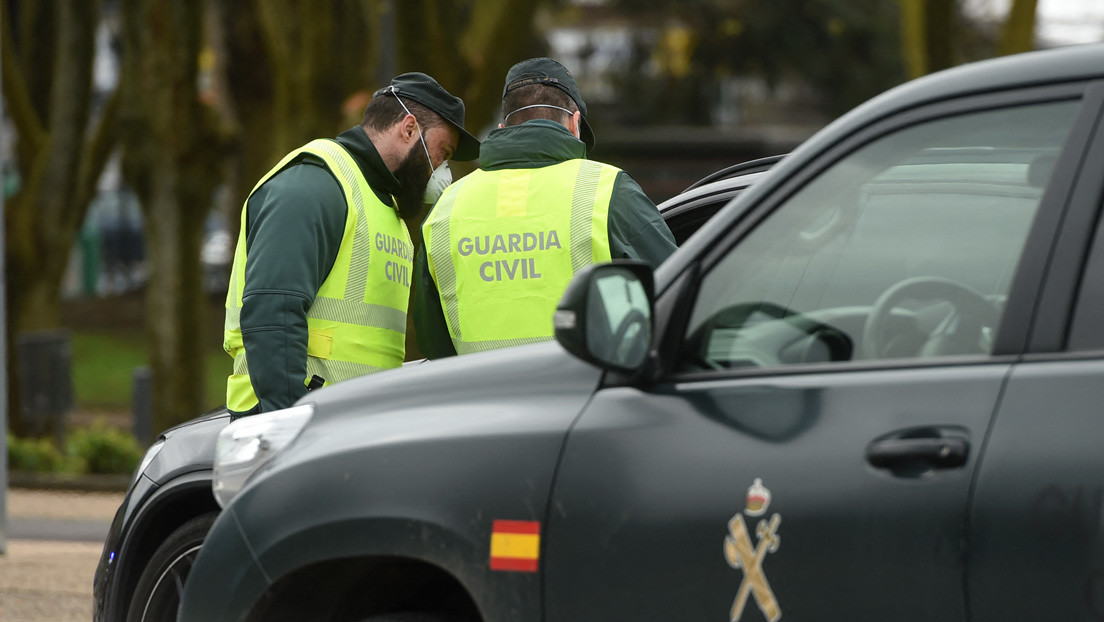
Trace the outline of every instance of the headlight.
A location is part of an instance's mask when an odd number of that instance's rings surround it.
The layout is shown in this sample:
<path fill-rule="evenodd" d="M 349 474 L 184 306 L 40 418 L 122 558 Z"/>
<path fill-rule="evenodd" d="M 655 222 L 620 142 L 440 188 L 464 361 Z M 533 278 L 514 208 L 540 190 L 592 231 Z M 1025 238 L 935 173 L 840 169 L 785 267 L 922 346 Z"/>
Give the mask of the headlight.
<path fill-rule="evenodd" d="M 165 440 L 161 439 L 151 445 L 144 455 L 140 463 L 134 472 L 127 488 L 128 494 L 134 487 L 143 473 L 164 446 Z"/>
<path fill-rule="evenodd" d="M 220 506 L 225 507 L 257 470 L 294 440 L 305 426 L 313 414 L 315 407 L 309 403 L 281 410 L 242 418 L 226 426 L 220 433 L 217 440 L 212 486 L 214 495 Z"/>

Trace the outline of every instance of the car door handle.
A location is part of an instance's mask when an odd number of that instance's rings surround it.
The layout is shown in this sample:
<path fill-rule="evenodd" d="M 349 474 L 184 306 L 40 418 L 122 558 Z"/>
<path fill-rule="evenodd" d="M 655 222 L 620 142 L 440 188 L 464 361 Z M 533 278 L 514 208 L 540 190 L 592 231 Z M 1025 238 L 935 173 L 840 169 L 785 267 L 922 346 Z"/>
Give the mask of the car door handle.
<path fill-rule="evenodd" d="M 896 438 L 874 441 L 867 447 L 866 458 L 871 465 L 880 468 L 897 468 L 912 465 L 924 464 L 932 468 L 955 468 L 964 465 L 968 457 L 969 443 L 965 439 L 937 437 L 938 438 Z"/>

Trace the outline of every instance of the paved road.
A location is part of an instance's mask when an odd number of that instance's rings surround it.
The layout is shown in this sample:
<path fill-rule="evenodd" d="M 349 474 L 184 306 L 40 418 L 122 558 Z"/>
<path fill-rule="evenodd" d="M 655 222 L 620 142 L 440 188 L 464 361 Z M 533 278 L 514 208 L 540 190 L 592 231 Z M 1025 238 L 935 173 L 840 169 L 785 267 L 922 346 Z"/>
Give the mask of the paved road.
<path fill-rule="evenodd" d="M 110 521 L 123 498 L 123 493 L 84 493 L 7 489 L 7 551 L 0 559 L 0 620 L 7 622 L 86 622 L 92 618 L 92 580 Z"/>
<path fill-rule="evenodd" d="M 77 542 L 91 542 L 102 544 L 106 538 L 111 521 L 95 520 L 74 520 L 9 517 L 7 527 L 8 540 L 43 540 Z"/>

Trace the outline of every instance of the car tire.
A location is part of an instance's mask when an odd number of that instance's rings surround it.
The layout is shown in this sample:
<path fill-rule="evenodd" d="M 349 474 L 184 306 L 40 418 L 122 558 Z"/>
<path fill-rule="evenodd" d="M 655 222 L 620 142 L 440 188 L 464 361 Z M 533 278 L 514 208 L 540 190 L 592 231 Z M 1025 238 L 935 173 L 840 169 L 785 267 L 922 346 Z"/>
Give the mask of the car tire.
<path fill-rule="evenodd" d="M 185 581 L 201 545 L 217 516 L 217 512 L 211 512 L 191 519 L 173 531 L 155 551 L 142 573 L 137 585 L 128 610 L 127 622 L 138 622 L 168 620 L 175 620 Z"/>

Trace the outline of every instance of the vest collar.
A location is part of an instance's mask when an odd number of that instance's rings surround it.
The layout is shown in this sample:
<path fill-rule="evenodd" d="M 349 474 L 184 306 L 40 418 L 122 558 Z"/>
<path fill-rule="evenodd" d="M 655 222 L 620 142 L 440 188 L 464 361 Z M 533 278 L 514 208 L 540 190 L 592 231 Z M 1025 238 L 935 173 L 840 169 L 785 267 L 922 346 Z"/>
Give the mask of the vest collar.
<path fill-rule="evenodd" d="M 564 126 L 550 120 L 533 120 L 515 126 L 493 129 L 481 145 L 479 162 L 482 169 L 491 170 L 510 168 L 538 168 L 573 159 L 586 158 L 586 148 L 583 142 L 575 138 Z"/>
<path fill-rule="evenodd" d="M 398 193 L 399 183 L 394 175 L 385 164 L 374 145 L 360 126 L 354 126 L 340 134 L 336 139 L 354 158 L 367 182 L 379 199 L 387 205 L 394 207 L 391 196 Z"/>

